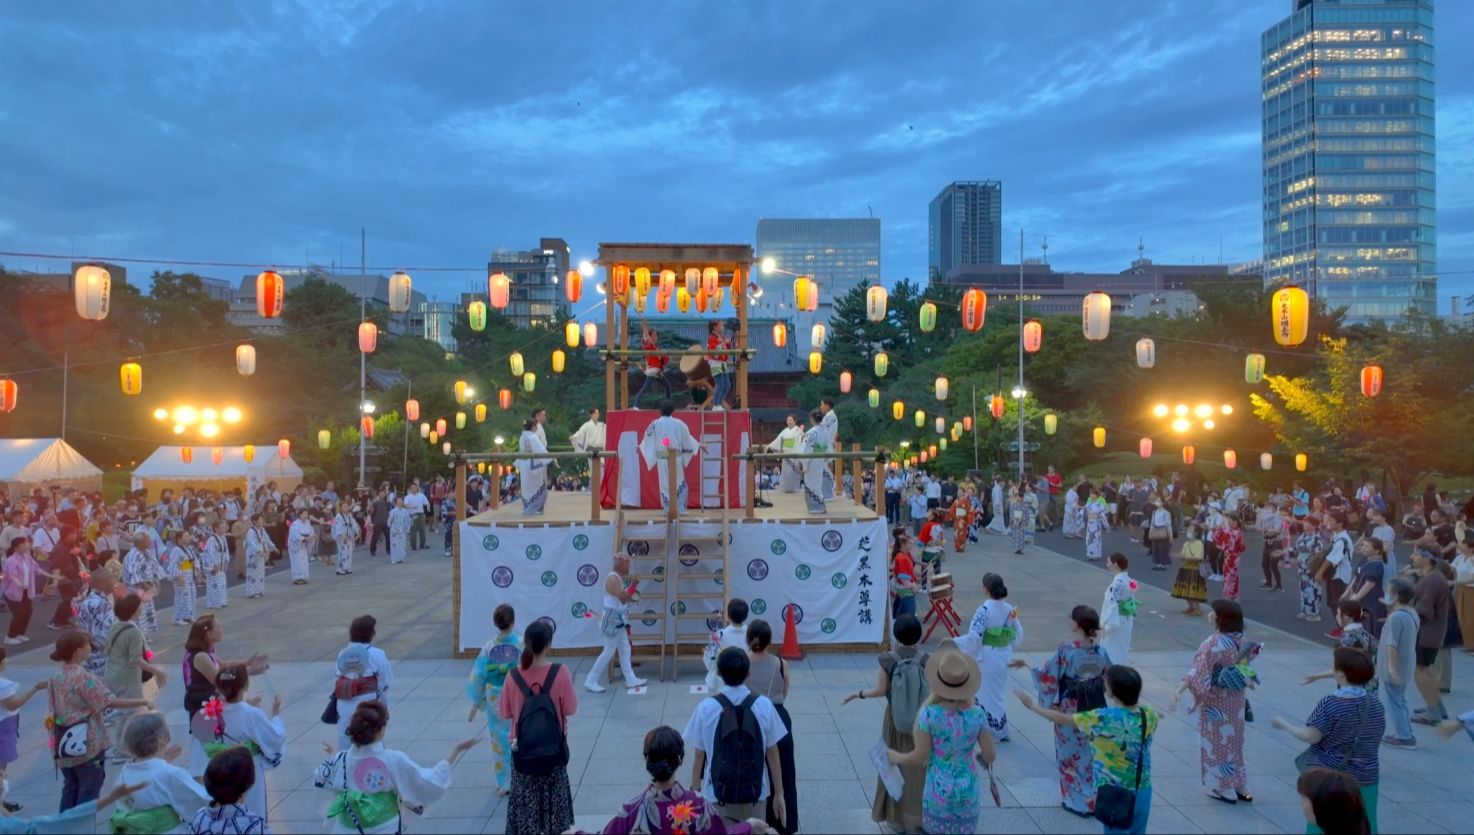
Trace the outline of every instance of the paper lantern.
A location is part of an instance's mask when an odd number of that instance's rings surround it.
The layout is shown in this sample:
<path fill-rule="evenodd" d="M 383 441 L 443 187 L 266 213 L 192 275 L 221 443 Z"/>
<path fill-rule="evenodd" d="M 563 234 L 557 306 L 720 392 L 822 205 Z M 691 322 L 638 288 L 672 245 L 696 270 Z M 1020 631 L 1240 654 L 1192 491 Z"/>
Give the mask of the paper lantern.
<path fill-rule="evenodd" d="M 477 472 L 481 474 L 486 474 L 487 470 L 486 462 L 477 462 Z"/>
<path fill-rule="evenodd" d="M 929 451 L 923 450 L 918 457 L 920 463 L 923 464 L 927 463 L 929 459 Z"/>
<path fill-rule="evenodd" d="M 1296 470 L 1300 472 L 1305 472 L 1308 467 L 1308 456 L 1304 453 L 1296 453 L 1294 461 Z"/>
<path fill-rule="evenodd" d="M 775 323 L 772 327 L 772 338 L 774 347 L 779 348 L 785 347 L 787 342 L 787 328 L 785 323 Z"/>
<path fill-rule="evenodd" d="M 13 379 L 0 379 L 0 413 L 8 413 L 13 411 L 17 403 L 18 395 L 18 385 Z"/>
<path fill-rule="evenodd" d="M 651 273 L 649 269 L 644 267 L 635 269 L 633 275 L 634 281 L 633 286 L 635 295 L 645 295 L 649 292 L 651 284 Z"/>
<path fill-rule="evenodd" d="M 255 446 L 248 444 L 243 446 L 242 453 L 243 451 L 243 458 L 246 463 L 253 463 L 255 456 Z"/>
<path fill-rule="evenodd" d="M 707 267 L 702 270 L 701 277 L 701 289 L 705 291 L 708 296 L 714 296 L 720 288 L 720 274 L 718 269 L 714 267 Z"/>
<path fill-rule="evenodd" d="M 1057 415 L 1053 413 L 1046 413 L 1043 418 L 1044 430 L 1047 436 L 1056 434 L 1058 423 Z"/>
<path fill-rule="evenodd" d="M 1138 366 L 1144 369 L 1149 369 L 1154 367 L 1156 359 L 1154 339 L 1148 338 L 1140 338 L 1136 344 L 1136 355 Z"/>
<path fill-rule="evenodd" d="M 1237 464 L 1237 459 L 1236 452 L 1230 448 L 1223 451 L 1223 459 L 1225 468 L 1230 469 L 1235 469 Z"/>
<path fill-rule="evenodd" d="M 809 297 L 814 291 L 814 286 L 812 280 L 807 276 L 800 276 L 795 278 L 793 283 L 794 301 L 794 305 L 797 310 L 808 310 L 808 301 Z"/>
<path fill-rule="evenodd" d="M 884 352 L 878 352 L 874 355 L 873 362 L 873 369 L 877 377 L 885 377 L 888 371 L 889 361 L 888 354 Z"/>
<path fill-rule="evenodd" d="M 474 408 L 474 418 L 477 423 L 484 423 L 487 418 L 488 410 L 486 403 L 477 403 Z"/>
<path fill-rule="evenodd" d="M 664 313 L 668 311 L 670 304 L 672 294 L 659 292 L 656 294 L 655 305 L 657 312 Z"/>
<path fill-rule="evenodd" d="M 880 401 L 880 394 L 879 389 L 871 388 L 867 395 L 867 401 L 870 408 L 878 408 Z"/>
<path fill-rule="evenodd" d="M 511 372 L 513 376 L 519 376 L 524 373 L 525 367 L 523 355 L 519 352 L 514 351 L 509 356 L 509 364 Z"/>
<path fill-rule="evenodd" d="M 134 396 L 141 392 L 142 384 L 142 373 L 141 366 L 135 362 L 126 362 L 120 365 L 120 383 L 122 391 L 125 395 Z"/>
<path fill-rule="evenodd" d="M 970 414 L 963 417 L 961 424 L 963 431 L 971 432 L 973 428 L 973 418 Z"/>
<path fill-rule="evenodd" d="M 948 437 L 944 437 L 938 440 L 938 445 L 941 451 L 945 451 L 948 447 Z"/>
<path fill-rule="evenodd" d="M 238 373 L 243 376 L 249 376 L 253 374 L 256 368 L 256 351 L 253 345 L 245 344 L 237 346 L 235 354 Z"/>
<path fill-rule="evenodd" d="M 186 446 L 182 446 L 180 449 L 180 456 L 183 463 L 192 463 L 193 453 L 192 447 Z"/>
<path fill-rule="evenodd" d="M 990 399 L 990 412 L 995 419 L 1002 419 L 1006 410 L 1006 402 L 1001 394 L 993 394 Z"/>
<path fill-rule="evenodd" d="M 822 353 L 818 351 L 811 351 L 808 360 L 808 366 L 811 374 L 818 375 L 822 369 Z"/>
<path fill-rule="evenodd" d="M 903 401 L 897 400 L 892 402 L 892 410 L 893 420 L 899 421 L 904 418 L 905 407 Z"/>
<path fill-rule="evenodd" d="M 949 380 L 944 376 L 940 376 L 935 379 L 934 387 L 935 395 L 938 400 L 945 401 L 949 393 Z"/>
<path fill-rule="evenodd" d="M 409 311 L 412 297 L 412 281 L 409 275 L 403 272 L 396 272 L 388 279 L 388 308 L 391 313 L 404 313 Z"/>
<path fill-rule="evenodd" d="M 720 309 L 725 299 L 725 292 L 723 288 L 719 287 L 714 291 L 707 294 L 708 304 L 708 311 L 715 312 Z"/>
<path fill-rule="evenodd" d="M 686 269 L 684 276 L 684 287 L 688 293 L 693 295 L 698 291 L 701 278 L 701 269 L 693 267 Z"/>
<path fill-rule="evenodd" d="M 466 381 L 462 380 L 456 380 L 453 387 L 455 401 L 459 404 L 463 404 L 468 401 L 470 388 Z"/>
<path fill-rule="evenodd" d="M 1182 449 L 1182 457 L 1184 465 L 1192 465 L 1195 460 L 1195 447 L 1191 445 L 1185 445 Z"/>
<path fill-rule="evenodd" d="M 442 445 L 442 453 L 447 456 L 451 455 L 452 450 L 452 446 L 449 441 L 445 441 Z"/>
<path fill-rule="evenodd" d="M 373 417 L 365 415 L 360 419 L 360 431 L 363 439 L 370 440 L 374 437 L 375 421 Z"/>
<path fill-rule="evenodd" d="M 573 348 L 579 346 L 581 337 L 579 324 L 574 321 L 569 321 L 564 327 L 565 342 L 567 346 Z"/>
<path fill-rule="evenodd" d="M 110 307 L 110 274 L 105 268 L 95 265 L 83 265 L 77 269 L 73 279 L 73 287 L 75 308 L 78 316 L 86 320 L 100 321 L 107 317 Z"/>
<path fill-rule="evenodd" d="M 278 457 L 284 460 L 290 456 L 290 451 L 291 443 L 289 439 L 279 439 L 277 446 Z"/>
<path fill-rule="evenodd" d="M 648 296 L 640 294 L 633 294 L 631 301 L 633 309 L 637 314 L 643 314 L 646 308 Z"/>
<path fill-rule="evenodd" d="M 433 445 L 440 442 L 440 433 L 432 430 L 429 434 L 428 441 L 431 445 Z"/>
<path fill-rule="evenodd" d="M 811 345 L 814 350 L 823 350 L 826 343 L 827 333 L 827 329 L 825 325 L 821 323 L 817 323 L 812 326 L 811 333 Z"/>
<path fill-rule="evenodd" d="M 586 348 L 594 348 L 598 343 L 598 331 L 596 323 L 588 322 L 583 325 L 582 334 L 583 332 L 583 341 Z"/>
<path fill-rule="evenodd" d="M 327 449 L 330 447 L 332 435 L 330 431 L 326 429 L 318 430 L 317 437 L 317 441 L 320 449 Z"/>
<path fill-rule="evenodd" d="M 427 439 L 432 432 L 431 425 L 427 422 L 421 422 L 419 429 L 419 434 L 422 439 Z"/>
<path fill-rule="evenodd" d="M 512 405 L 512 394 L 510 389 L 504 388 L 499 390 L 498 395 L 498 404 L 500 409 L 504 411 L 509 410 Z"/>
<path fill-rule="evenodd" d="M 934 428 L 937 434 L 945 434 L 946 430 L 946 423 L 945 418 L 940 416 L 934 419 Z"/>
<path fill-rule="evenodd" d="M 371 322 L 362 322 L 358 328 L 358 345 L 361 352 L 366 353 L 372 353 L 376 349 L 378 334 L 378 330 L 375 324 Z"/>
<path fill-rule="evenodd" d="M 1092 439 L 1093 445 L 1097 448 L 1103 448 L 1106 440 L 1106 428 L 1098 426 L 1092 430 Z"/>
<path fill-rule="evenodd" d="M 411 422 L 419 420 L 420 416 L 420 405 L 418 401 L 414 399 L 408 399 L 405 404 L 405 416 L 406 420 Z"/>
<path fill-rule="evenodd" d="M 276 272 L 268 270 L 257 275 L 256 290 L 256 302 L 258 315 L 264 318 L 275 318 L 280 316 L 284 305 L 285 285 L 284 279 Z"/>
<path fill-rule="evenodd" d="M 667 269 L 660 272 L 659 277 L 659 294 L 671 295 L 675 289 L 677 276 L 674 270 Z"/>
<path fill-rule="evenodd" d="M 1037 353 L 1042 346 L 1042 339 L 1043 331 L 1042 324 L 1036 320 L 1030 320 L 1023 325 L 1022 337 L 1024 350 L 1029 353 Z"/>
<path fill-rule="evenodd" d="M 1272 298 L 1272 322 L 1275 340 L 1279 345 L 1290 347 L 1297 346 L 1304 342 L 1308 334 L 1309 318 L 1309 299 L 1305 290 L 1294 286 L 1287 286 L 1276 291 Z"/>
<path fill-rule="evenodd" d="M 676 297 L 677 307 L 680 312 L 688 312 L 691 306 L 693 293 L 683 287 L 677 289 Z"/>
<path fill-rule="evenodd" d="M 510 279 L 505 273 L 497 272 L 491 275 L 488 280 L 488 295 L 490 306 L 495 309 L 500 310 L 504 309 L 508 306 L 510 299 Z"/>
<path fill-rule="evenodd" d="M 925 425 L 926 413 L 922 410 L 916 410 L 913 417 L 916 428 L 920 428 Z"/>
<path fill-rule="evenodd" d="M 448 432 L 448 421 L 444 418 L 440 418 L 436 420 L 434 433 L 444 437 Z"/>
<path fill-rule="evenodd" d="M 1383 369 L 1377 365 L 1367 365 L 1362 368 L 1360 378 L 1361 393 L 1367 397 L 1375 397 L 1379 395 L 1383 386 Z"/>
<path fill-rule="evenodd" d="M 1111 318 L 1111 299 L 1109 295 L 1098 290 L 1087 294 L 1084 298 L 1082 306 L 1082 326 L 1085 338 L 1091 341 L 1103 341 L 1109 336 Z"/>
<path fill-rule="evenodd" d="M 1255 353 L 1251 353 L 1246 356 L 1245 363 L 1244 377 L 1246 382 L 1250 384 L 1256 384 L 1261 383 L 1264 377 L 1266 361 L 1263 354 Z"/>
<path fill-rule="evenodd" d="M 463 411 L 458 411 L 454 416 L 455 426 L 458 430 L 466 427 L 468 419 L 467 413 Z"/>
<path fill-rule="evenodd" d="M 469 326 L 473 332 L 483 332 L 487 326 L 488 310 L 486 303 L 479 300 L 475 300 L 469 303 L 467 310 Z"/>
<path fill-rule="evenodd" d="M 583 275 L 578 269 L 572 269 L 566 272 L 564 283 L 564 287 L 565 297 L 569 303 L 576 303 L 581 299 L 582 291 Z"/>
<path fill-rule="evenodd" d="M 963 433 L 962 427 L 960 423 L 954 423 L 950 430 L 950 436 L 954 442 L 960 440 Z"/>
<path fill-rule="evenodd" d="M 926 333 L 930 333 L 934 331 L 937 323 L 937 306 L 931 302 L 925 302 L 920 306 L 919 315 L 919 323 L 921 331 Z"/>
<path fill-rule="evenodd" d="M 617 298 L 622 298 L 627 295 L 630 284 L 630 269 L 624 265 L 616 265 L 609 271 L 609 294 Z"/>
<path fill-rule="evenodd" d="M 839 384 L 841 393 L 847 394 L 851 391 L 853 379 L 853 375 L 847 371 L 843 371 L 839 377 Z"/>
<path fill-rule="evenodd" d="M 1151 438 L 1142 438 L 1139 442 L 1139 453 L 1142 458 L 1150 458 L 1153 450 L 1153 443 Z"/>
<path fill-rule="evenodd" d="M 1260 463 L 1261 469 L 1266 470 L 1272 469 L 1273 461 L 1272 453 L 1266 452 L 1260 454 Z"/>
<path fill-rule="evenodd" d="M 888 301 L 888 295 L 886 289 L 880 285 L 873 285 L 866 292 L 866 315 L 868 320 L 872 322 L 881 322 L 886 318 Z"/>
<path fill-rule="evenodd" d="M 964 292 L 961 302 L 961 315 L 963 328 L 970 332 L 978 331 L 984 326 L 987 304 L 987 295 L 982 289 L 972 288 Z"/>
<path fill-rule="evenodd" d="M 561 349 L 556 349 L 552 352 L 551 361 L 551 365 L 553 373 L 563 373 L 566 366 L 566 353 Z"/>
<path fill-rule="evenodd" d="M 704 314 L 707 310 L 709 297 L 704 289 L 699 289 L 695 297 L 694 296 L 696 310 Z"/>
<path fill-rule="evenodd" d="M 528 393 L 534 392 L 536 385 L 536 373 L 528 371 L 522 375 L 522 380 L 523 390 Z"/>

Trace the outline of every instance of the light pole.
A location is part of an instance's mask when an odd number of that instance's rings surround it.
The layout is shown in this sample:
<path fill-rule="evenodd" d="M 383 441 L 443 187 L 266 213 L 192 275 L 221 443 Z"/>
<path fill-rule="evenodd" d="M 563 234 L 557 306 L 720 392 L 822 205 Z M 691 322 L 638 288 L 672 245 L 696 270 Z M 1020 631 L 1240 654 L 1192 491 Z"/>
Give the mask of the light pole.
<path fill-rule="evenodd" d="M 1018 384 L 1013 392 L 1018 412 L 1018 429 L 1017 433 L 1018 453 L 1018 473 L 1021 484 L 1023 480 L 1025 467 L 1024 428 L 1024 401 L 1027 396 L 1027 391 L 1024 387 L 1024 310 L 1023 306 L 1024 284 L 1024 232 L 1021 226 L 1019 237 L 1019 286 L 1017 298 L 1018 306 Z"/>
<path fill-rule="evenodd" d="M 407 452 L 409 441 L 410 422 L 408 419 L 408 412 L 406 408 L 402 413 L 404 418 L 404 440 L 402 462 L 402 475 L 407 483 L 409 479 L 407 469 Z M 406 396 L 406 401 L 413 399 L 412 392 L 412 379 L 406 376 L 407 391 Z"/>
<path fill-rule="evenodd" d="M 366 230 L 361 228 L 360 275 L 360 302 L 361 324 L 366 321 L 366 295 L 365 291 L 366 277 Z M 361 421 L 360 419 L 359 436 L 359 484 L 367 487 L 366 472 L 366 442 Z M 367 403 L 365 398 L 366 390 L 366 353 L 360 349 L 360 398 L 361 410 Z"/>

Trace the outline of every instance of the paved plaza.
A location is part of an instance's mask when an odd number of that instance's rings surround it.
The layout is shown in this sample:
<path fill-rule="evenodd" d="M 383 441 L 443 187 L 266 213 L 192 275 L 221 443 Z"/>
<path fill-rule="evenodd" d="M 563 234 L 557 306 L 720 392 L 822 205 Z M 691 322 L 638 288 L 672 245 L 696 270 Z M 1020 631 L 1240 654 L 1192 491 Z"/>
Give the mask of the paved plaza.
<path fill-rule="evenodd" d="M 284 576 L 271 578 L 265 600 L 247 600 L 235 590 L 223 617 L 227 629 L 221 658 L 245 657 L 257 649 L 271 654 L 272 669 L 252 684 L 268 701 L 280 692 L 292 741 L 281 767 L 269 772 L 272 828 L 281 833 L 320 832 L 324 823 L 309 779 L 334 731 L 319 722 L 332 672 L 327 665 L 345 641 L 348 620 L 367 611 L 380 619 L 378 643 L 396 664 L 388 742 L 427 764 L 443 756 L 453 742 L 485 728 L 480 718 L 468 725 L 463 691 L 470 662 L 451 658 L 451 562 L 433 548 L 396 567 L 361 551 L 354 575 L 342 579 L 316 565 L 311 585 L 293 588 Z M 1165 717 L 1154 744 L 1151 832 L 1301 832 L 1304 826 L 1293 785 L 1298 742 L 1269 726 L 1275 714 L 1302 720 L 1329 685 L 1300 686 L 1304 674 L 1329 667 L 1329 647 L 1251 622 L 1250 636 L 1267 644 L 1256 665 L 1265 683 L 1251 695 L 1257 722 L 1248 726 L 1247 753 L 1253 805 L 1225 806 L 1208 799 L 1199 783 L 1197 721 L 1182 710 Z M 795 725 L 799 810 L 805 832 L 878 832 L 868 813 L 876 779 L 865 754 L 879 737 L 880 700 L 839 704 L 844 695 L 874 684 L 876 664 L 872 654 L 812 654 L 796 666 L 789 706 Z M 579 828 L 595 831 L 644 784 L 640 741 L 647 730 L 661 722 L 682 729 L 699 697 L 688 692 L 701 672 L 695 664 L 683 666 L 679 683 L 652 683 L 644 695 L 579 693 L 580 707 L 570 726 L 570 773 Z M 980 576 L 992 570 L 1004 575 L 1027 631 L 1023 657 L 1036 664 L 1068 631 L 1067 612 L 1077 602 L 1098 606 L 1108 577 L 1100 568 L 1036 548 L 1016 557 L 996 536 L 946 562 L 959 587 L 958 609 L 966 619 L 980 601 Z M 1382 750 L 1381 832 L 1474 832 L 1474 802 L 1459 790 L 1474 764 L 1474 746 L 1462 736 L 1444 742 L 1431 729 L 1419 728 L 1420 751 Z M 1051 730 L 1044 720 L 1020 708 L 1009 711 L 1016 731 L 998 753 L 1003 807 L 985 807 L 979 824 L 983 833 L 1100 832 L 1099 825 L 1060 810 Z M 1204 619 L 1179 616 L 1180 603 L 1144 583 L 1132 661 L 1145 677 L 1144 699 L 1162 711 L 1208 625 Z M 416 832 L 504 832 L 505 804 L 494 794 L 489 747 L 479 745 L 457 766 L 450 794 L 407 827 Z M 40 729 L 46 701 L 38 697 L 23 709 L 22 756 L 11 768 L 12 797 L 32 812 L 53 811 L 60 791 Z M 13 655 L 8 675 L 24 685 L 53 670 L 45 644 Z M 1474 700 L 1474 659 L 1456 651 L 1451 710 L 1466 711 Z M 185 629 L 164 625 L 153 644 L 170 670 L 178 669 Z M 159 701 L 179 739 L 185 733 L 181 688 L 175 675 Z M 581 679 L 590 657 L 564 659 Z M 1015 684 L 1026 685 L 1027 671 L 1014 670 Z"/>

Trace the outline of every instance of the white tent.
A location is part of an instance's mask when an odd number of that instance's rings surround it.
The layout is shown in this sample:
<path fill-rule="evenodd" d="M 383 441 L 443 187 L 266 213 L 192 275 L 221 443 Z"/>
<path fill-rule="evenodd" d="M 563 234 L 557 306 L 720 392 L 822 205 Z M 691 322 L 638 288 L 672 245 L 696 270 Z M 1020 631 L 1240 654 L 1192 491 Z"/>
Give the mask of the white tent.
<path fill-rule="evenodd" d="M 0 486 L 4 486 L 12 495 L 22 491 L 29 492 L 36 487 L 72 487 L 88 491 L 100 491 L 102 487 L 102 472 L 62 439 L 56 438 L 22 439 L 0 439 Z"/>
<path fill-rule="evenodd" d="M 303 479 L 302 469 L 290 458 L 279 457 L 276 445 L 257 447 L 253 462 L 246 463 L 243 446 L 210 447 L 206 446 L 193 447 L 191 461 L 184 462 L 180 446 L 161 446 L 134 470 L 132 476 L 132 490 L 147 489 L 150 498 L 157 498 L 163 489 L 172 489 L 177 493 L 184 488 L 221 491 L 239 488 L 248 495 L 262 484 L 275 481 L 280 491 L 293 490 Z M 212 449 L 219 449 L 222 454 L 221 464 L 214 464 Z"/>

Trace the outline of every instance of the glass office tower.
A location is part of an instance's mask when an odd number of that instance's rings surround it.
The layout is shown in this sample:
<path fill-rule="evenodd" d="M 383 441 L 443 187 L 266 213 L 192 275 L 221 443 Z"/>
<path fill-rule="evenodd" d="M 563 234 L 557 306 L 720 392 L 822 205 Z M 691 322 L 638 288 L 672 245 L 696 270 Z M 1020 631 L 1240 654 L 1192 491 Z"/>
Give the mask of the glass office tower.
<path fill-rule="evenodd" d="M 1411 308 L 1432 316 L 1436 311 L 1435 168 L 1433 30 L 1433 0 L 1292 0 L 1292 13 L 1261 36 L 1264 236 L 1264 274 L 1267 285 L 1292 282 L 1307 288 L 1333 307 L 1346 307 L 1351 321 L 1398 318 Z"/>
<path fill-rule="evenodd" d="M 967 265 L 1002 263 L 1001 221 L 1002 217 L 1001 181 L 960 181 L 947 184 L 929 204 L 928 230 L 929 244 L 929 281 L 945 280 L 952 269 Z"/>
<path fill-rule="evenodd" d="M 756 315 L 783 318 L 792 313 L 793 273 L 812 276 L 820 287 L 819 310 L 804 321 L 827 323 L 832 315 L 834 302 L 856 288 L 881 282 L 881 220 L 872 218 L 806 218 L 802 219 L 759 219 L 756 232 L 756 255 L 758 259 L 773 258 L 779 271 L 765 275 L 758 269 L 756 278 L 763 291 Z"/>

